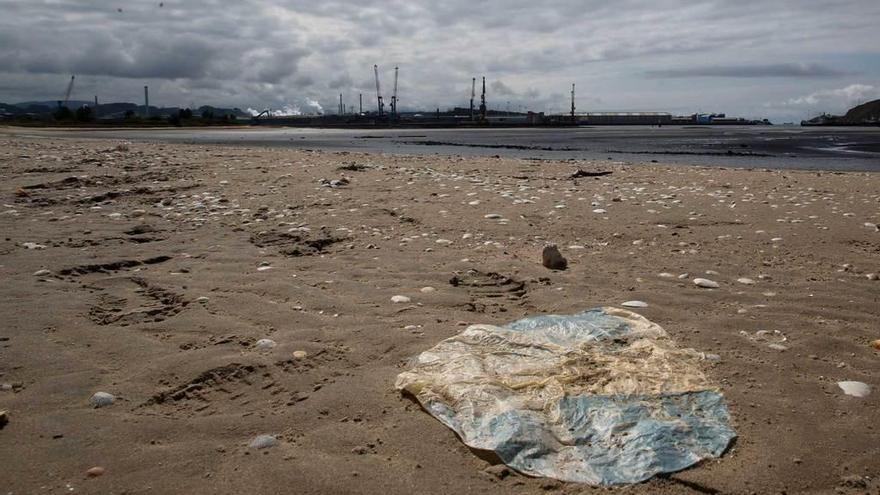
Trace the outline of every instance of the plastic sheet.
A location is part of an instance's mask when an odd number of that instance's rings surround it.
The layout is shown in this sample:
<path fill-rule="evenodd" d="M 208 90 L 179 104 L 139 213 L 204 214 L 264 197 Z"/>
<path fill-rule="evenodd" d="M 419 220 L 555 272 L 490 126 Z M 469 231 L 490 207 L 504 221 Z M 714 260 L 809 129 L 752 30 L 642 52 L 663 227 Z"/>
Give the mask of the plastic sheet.
<path fill-rule="evenodd" d="M 416 357 L 411 369 L 399 375 L 395 387 L 415 396 L 427 411 L 456 432 L 472 448 L 494 451 L 506 465 L 524 474 L 599 485 L 637 483 L 659 473 L 679 471 L 704 459 L 720 456 L 735 437 L 723 399 L 700 370 L 701 352 L 677 348 L 662 328 L 633 312 L 614 308 L 598 308 L 574 315 L 549 315 L 523 319 L 504 326 L 474 325 Z"/>

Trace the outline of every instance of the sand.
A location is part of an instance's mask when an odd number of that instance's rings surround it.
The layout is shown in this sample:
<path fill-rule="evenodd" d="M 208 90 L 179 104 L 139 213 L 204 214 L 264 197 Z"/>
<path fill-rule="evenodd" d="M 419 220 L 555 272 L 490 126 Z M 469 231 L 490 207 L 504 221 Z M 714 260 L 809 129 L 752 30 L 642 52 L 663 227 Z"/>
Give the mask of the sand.
<path fill-rule="evenodd" d="M 633 310 L 662 325 L 680 346 L 719 356 L 703 370 L 727 397 L 738 440 L 721 459 L 619 491 L 630 493 L 860 493 L 880 490 L 880 353 L 869 344 L 880 337 L 880 282 L 868 276 L 880 268 L 880 174 L 725 169 L 604 162 L 552 162 L 515 159 L 389 156 L 247 147 L 32 138 L 0 133 L 0 272 L 2 279 L 0 350 L 0 410 L 8 411 L 8 423 L 0 431 L 0 493 L 607 493 L 604 489 L 509 474 L 484 454 L 467 449 L 452 432 L 393 389 L 395 378 L 414 356 L 473 323 L 500 324 L 529 315 L 572 312 L 634 300 L 648 303 Z M 547 242 L 558 244 L 569 269 L 555 272 L 541 266 L 541 251 Z M 864 398 L 844 395 L 837 381 L 865 381 L 874 391 Z M 96 391 L 114 395 L 113 404 L 94 409 L 88 401 Z M 450 278 L 469 272 L 483 286 L 451 285 Z M 716 290 L 694 285 L 695 277 L 718 282 Z M 578 169 L 610 175 L 569 179 Z"/>

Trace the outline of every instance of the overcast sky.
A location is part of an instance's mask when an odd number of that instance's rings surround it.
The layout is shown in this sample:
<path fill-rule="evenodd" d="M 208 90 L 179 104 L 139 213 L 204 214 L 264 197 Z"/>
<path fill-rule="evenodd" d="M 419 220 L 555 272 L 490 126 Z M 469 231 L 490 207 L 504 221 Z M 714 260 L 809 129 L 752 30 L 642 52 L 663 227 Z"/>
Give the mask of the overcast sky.
<path fill-rule="evenodd" d="M 797 120 L 823 112 L 841 112 L 855 104 L 880 97 L 880 0 L 653 0 L 649 1 L 607 0 L 391 0 L 387 1 L 345 0 L 167 0 L 161 1 L 119 0 L 0 0 L 0 102 L 61 99 L 71 74 L 77 75 L 72 99 L 141 102 L 143 85 L 150 85 L 151 103 L 162 106 L 217 105 L 259 109 L 270 107 L 314 111 L 316 102 L 328 112 L 335 112 L 340 91 L 349 105 L 356 105 L 358 92 L 364 94 L 365 109 L 376 107 L 372 65 L 380 66 L 384 97 L 389 100 L 394 66 L 400 66 L 400 109 L 429 109 L 468 105 L 472 77 L 487 76 L 489 108 L 558 112 L 568 110 L 570 85 L 576 82 L 578 111 L 619 111 L 718 112 L 779 121 Z"/>

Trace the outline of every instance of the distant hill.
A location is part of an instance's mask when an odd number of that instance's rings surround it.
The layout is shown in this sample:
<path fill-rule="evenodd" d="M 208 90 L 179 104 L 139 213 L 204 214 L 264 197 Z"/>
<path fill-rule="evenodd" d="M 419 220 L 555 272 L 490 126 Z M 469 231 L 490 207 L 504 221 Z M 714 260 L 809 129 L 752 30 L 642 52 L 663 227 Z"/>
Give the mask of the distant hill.
<path fill-rule="evenodd" d="M 880 98 L 857 106 L 851 109 L 842 117 L 842 121 L 849 124 L 874 123 L 880 122 Z"/>
<path fill-rule="evenodd" d="M 0 116 L 10 116 L 14 118 L 21 116 L 33 115 L 39 118 L 47 118 L 58 110 L 58 101 L 27 101 L 13 104 L 0 103 Z M 124 102 L 115 102 L 113 103 L 99 103 L 96 116 L 100 119 L 117 119 L 125 117 L 126 112 L 132 112 L 136 115 L 144 115 L 144 106 L 139 104 Z M 225 115 L 234 115 L 238 118 L 250 118 L 251 114 L 237 108 L 226 108 L 207 106 L 202 106 L 192 111 L 194 116 L 211 115 L 215 118 L 219 118 Z M 150 116 L 171 117 L 177 116 L 180 109 L 179 107 L 157 107 L 150 105 L 149 112 Z M 67 107 L 72 110 L 85 106 L 93 106 L 93 102 L 77 100 L 72 100 L 67 103 Z"/>
<path fill-rule="evenodd" d="M 800 122 L 804 126 L 849 126 L 880 125 L 880 98 L 857 106 L 852 108 L 843 116 L 825 114 Z"/>
<path fill-rule="evenodd" d="M 54 109 L 58 107 L 58 100 L 54 101 L 29 101 L 16 103 L 12 105 L 23 109 L 31 107 L 48 107 Z M 92 105 L 93 102 L 82 100 L 69 100 L 67 106 L 72 109 L 78 108 L 84 105 Z"/>

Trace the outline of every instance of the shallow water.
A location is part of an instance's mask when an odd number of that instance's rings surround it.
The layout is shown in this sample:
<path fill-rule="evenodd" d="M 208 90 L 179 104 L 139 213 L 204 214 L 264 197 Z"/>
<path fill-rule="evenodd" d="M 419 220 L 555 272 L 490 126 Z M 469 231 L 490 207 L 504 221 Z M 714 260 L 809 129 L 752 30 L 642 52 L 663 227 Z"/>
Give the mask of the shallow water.
<path fill-rule="evenodd" d="M 473 156 L 484 155 L 544 159 L 579 159 L 690 164 L 755 168 L 880 171 L 880 128 L 809 128 L 789 126 L 663 126 L 607 126 L 603 127 L 492 129 L 336 129 L 253 127 L 234 129 L 125 129 L 103 130 L 28 130 L 27 134 L 174 142 L 258 145 L 341 151 L 428 155 L 433 154 Z"/>

